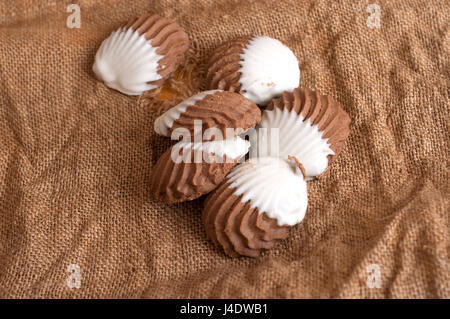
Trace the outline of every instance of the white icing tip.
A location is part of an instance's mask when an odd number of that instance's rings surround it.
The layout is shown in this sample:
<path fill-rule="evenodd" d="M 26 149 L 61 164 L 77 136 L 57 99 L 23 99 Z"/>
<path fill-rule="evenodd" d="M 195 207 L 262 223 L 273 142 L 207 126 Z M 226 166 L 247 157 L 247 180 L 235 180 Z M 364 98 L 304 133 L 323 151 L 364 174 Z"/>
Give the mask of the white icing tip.
<path fill-rule="evenodd" d="M 255 103 L 261 105 L 265 105 L 273 98 L 280 95 L 284 91 L 291 91 L 299 86 L 300 78 L 300 71 L 297 58 L 292 51 L 278 40 L 265 36 L 259 36 L 251 39 L 241 55 L 241 67 L 240 71 L 241 75 L 239 82 L 241 83 L 241 91 L 243 95 Z"/>
<path fill-rule="evenodd" d="M 258 156 L 267 156 L 278 157 L 286 159 L 290 156 L 294 156 L 304 167 L 307 179 L 311 179 L 323 173 L 328 168 L 328 156 L 334 154 L 329 145 L 326 139 L 322 138 L 322 132 L 318 130 L 317 125 L 311 125 L 310 119 L 304 120 L 302 115 L 293 110 L 291 111 L 285 108 L 281 109 L 276 107 L 272 110 L 264 110 L 261 123 L 257 127 L 258 136 L 256 148 Z"/>
<path fill-rule="evenodd" d="M 148 90 L 156 88 L 158 86 L 148 83 L 163 78 L 158 73 L 158 63 L 162 56 L 156 53 L 156 47 L 152 47 L 145 37 L 130 28 L 126 29 L 120 28 L 115 31 L 106 39 L 102 43 L 96 54 L 93 70 L 97 77 L 109 87 L 127 95 L 139 95 Z"/>
<path fill-rule="evenodd" d="M 181 114 L 185 112 L 189 106 L 194 105 L 196 102 L 201 100 L 207 96 L 223 90 L 210 90 L 208 91 L 204 91 L 191 97 L 187 99 L 175 106 L 170 109 L 157 118 L 154 123 L 154 129 L 157 134 L 164 136 L 168 136 L 169 130 L 173 125 L 174 121 L 180 118 Z"/>
<path fill-rule="evenodd" d="M 235 167 L 227 176 L 227 182 L 230 183 L 230 188 L 235 188 L 234 194 L 242 197 L 241 201 L 244 203 L 249 201 L 252 208 L 256 207 L 260 213 L 265 213 L 268 217 L 276 219 L 279 226 L 287 225 L 292 226 L 300 222 L 304 218 L 307 206 L 307 190 L 306 183 L 299 169 L 289 161 L 280 158 L 268 157 L 251 159 Z"/>
<path fill-rule="evenodd" d="M 184 154 L 190 158 L 190 150 L 201 151 L 205 154 L 211 154 L 215 155 L 219 159 L 215 162 L 219 162 L 224 156 L 228 159 L 233 160 L 241 159 L 240 158 L 247 154 L 250 147 L 250 142 L 243 139 L 238 136 L 228 139 L 215 141 L 201 142 L 188 142 L 180 141 L 174 146 L 176 154 L 179 154 L 182 149 Z"/>

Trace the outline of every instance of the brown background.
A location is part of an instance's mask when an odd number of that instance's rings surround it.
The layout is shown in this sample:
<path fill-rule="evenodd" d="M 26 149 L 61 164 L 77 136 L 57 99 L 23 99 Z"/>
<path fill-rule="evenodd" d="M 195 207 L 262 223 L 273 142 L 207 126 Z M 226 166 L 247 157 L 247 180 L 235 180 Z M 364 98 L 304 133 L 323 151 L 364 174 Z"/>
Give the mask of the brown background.
<path fill-rule="evenodd" d="M 381 8 L 381 29 L 371 29 L 366 26 L 368 1 L 109 1 L 2 1 L 0 11 L 0 297 L 276 297 L 450 297 L 449 246 L 449 27 L 449 1 L 375 1 Z M 258 259 L 230 259 L 207 240 L 201 222 L 202 199 L 175 205 L 166 205 L 149 200 L 148 181 L 155 160 L 170 144 L 152 131 L 153 122 L 160 109 L 151 92 L 139 97 L 129 97 L 113 91 L 96 81 L 91 70 L 95 53 L 102 40 L 130 16 L 148 11 L 174 19 L 187 30 L 191 40 L 189 90 L 199 90 L 204 59 L 216 45 L 237 35 L 263 34 L 278 38 L 292 48 L 300 62 L 302 87 L 318 89 L 340 101 L 352 119 L 352 131 L 347 144 L 325 179 L 308 184 L 310 202 L 306 219 L 291 230 L 291 236 Z M 73 2 L 81 4 L 81 29 L 66 28 L 66 5 Z M 68 264 L 78 264 L 81 268 L 81 289 L 69 289 L 66 283 Z M 378 263 L 381 271 L 381 288 L 367 289 L 367 266 Z"/>

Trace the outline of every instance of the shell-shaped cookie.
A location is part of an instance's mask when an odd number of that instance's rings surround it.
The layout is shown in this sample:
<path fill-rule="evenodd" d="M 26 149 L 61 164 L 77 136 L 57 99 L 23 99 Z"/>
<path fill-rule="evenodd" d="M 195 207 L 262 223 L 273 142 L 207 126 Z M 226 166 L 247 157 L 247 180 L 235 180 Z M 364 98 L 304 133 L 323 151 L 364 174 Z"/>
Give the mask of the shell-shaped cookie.
<path fill-rule="evenodd" d="M 96 54 L 93 70 L 97 77 L 109 87 L 128 95 L 139 95 L 146 91 L 158 87 L 184 60 L 186 52 L 189 46 L 189 40 L 185 31 L 174 22 L 166 18 L 153 14 L 146 14 L 132 19 L 115 31 L 106 39 L 102 43 Z"/>
<path fill-rule="evenodd" d="M 209 89 L 221 89 L 240 93 L 257 104 L 260 105 L 265 105 L 273 98 L 280 95 L 283 91 L 291 91 L 299 85 L 300 79 L 300 72 L 298 62 L 296 57 L 292 51 L 278 40 L 265 36 L 249 36 L 236 38 L 221 45 L 213 52 L 207 64 L 207 70 L 206 81 Z"/>
<path fill-rule="evenodd" d="M 307 206 L 307 187 L 301 171 L 297 165 L 291 161 L 277 158 L 253 158 L 244 163 L 240 164 L 230 171 L 223 183 L 212 193 L 206 199 L 203 211 L 203 220 L 207 236 L 214 242 L 223 247 L 225 253 L 233 257 L 241 256 L 258 257 L 263 250 L 272 248 L 277 241 L 288 237 L 289 227 L 300 222 L 304 217 Z"/>
<path fill-rule="evenodd" d="M 321 176 L 325 173 L 331 162 L 340 152 L 350 132 L 350 119 L 339 103 L 329 96 L 322 95 L 317 91 L 296 88 L 292 93 L 288 92 L 283 93 L 281 97 L 272 100 L 263 113 L 261 123 L 257 126 L 258 140 L 257 149 L 259 156 L 277 156 L 283 158 L 294 156 L 303 165 L 308 179 Z"/>
<path fill-rule="evenodd" d="M 181 202 L 195 199 L 215 189 L 223 180 L 228 172 L 235 166 L 239 159 L 247 153 L 249 148 L 249 143 L 239 137 L 226 140 L 199 143 L 179 142 L 162 155 L 153 168 L 150 180 L 150 191 L 154 199 L 167 203 Z"/>
<path fill-rule="evenodd" d="M 192 140 L 195 138 L 195 134 L 200 133 L 199 140 L 218 140 L 230 138 L 238 135 L 255 126 L 261 119 L 261 112 L 256 104 L 239 94 L 220 90 L 212 90 L 199 93 L 191 97 L 170 109 L 155 120 L 154 127 L 156 133 L 177 140 L 184 132 L 189 133 Z M 198 125 L 198 129 L 194 130 L 196 125 Z"/>

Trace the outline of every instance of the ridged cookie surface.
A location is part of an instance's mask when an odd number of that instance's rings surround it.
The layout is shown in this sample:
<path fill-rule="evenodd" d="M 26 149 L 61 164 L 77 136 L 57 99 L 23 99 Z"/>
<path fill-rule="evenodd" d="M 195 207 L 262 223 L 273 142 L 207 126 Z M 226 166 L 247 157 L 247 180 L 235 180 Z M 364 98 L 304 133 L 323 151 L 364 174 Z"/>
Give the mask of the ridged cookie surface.
<path fill-rule="evenodd" d="M 280 95 L 284 91 L 291 91 L 299 85 L 300 77 L 300 71 L 297 59 L 293 52 L 286 46 L 278 40 L 265 36 L 247 36 L 233 39 L 222 44 L 213 52 L 207 64 L 206 82 L 209 89 L 221 89 L 240 93 L 257 104 L 260 105 L 265 105 L 273 98 Z"/>
<path fill-rule="evenodd" d="M 167 203 L 181 202 L 195 199 L 213 190 L 222 182 L 226 175 L 237 163 L 239 159 L 247 153 L 249 146 L 248 142 L 238 137 L 229 140 L 206 142 L 198 144 L 180 142 L 169 149 L 161 156 L 153 168 L 150 180 L 150 191 L 154 199 Z"/>
<path fill-rule="evenodd" d="M 176 140 L 180 138 L 181 133 L 187 130 L 193 142 L 196 122 L 199 126 L 199 131 L 202 135 L 198 139 L 209 141 L 232 138 L 252 127 L 261 121 L 261 112 L 257 105 L 239 94 L 220 90 L 212 90 L 203 92 L 193 96 L 170 109 L 155 120 L 154 127 L 155 131 L 161 135 L 171 137 Z M 174 131 L 179 134 L 173 135 Z M 226 129 L 232 129 L 231 132 Z M 212 134 L 209 137 L 208 132 Z"/>
<path fill-rule="evenodd" d="M 97 77 L 109 87 L 128 95 L 139 95 L 145 91 L 153 89 L 161 85 L 165 78 L 172 74 L 184 60 L 186 52 L 189 46 L 189 39 L 184 30 L 176 23 L 166 18 L 153 14 L 145 14 L 139 17 L 132 18 L 103 41 L 96 54 L 93 70 Z"/>
<path fill-rule="evenodd" d="M 263 250 L 271 249 L 277 241 L 287 237 L 289 228 L 302 220 L 305 214 L 307 205 L 307 198 L 306 183 L 301 172 L 296 163 L 275 158 L 260 158 L 250 160 L 235 167 L 227 176 L 224 182 L 212 193 L 206 199 L 203 211 L 203 221 L 207 235 L 212 241 L 222 247 L 227 255 L 234 257 L 241 256 L 258 257 Z"/>
<path fill-rule="evenodd" d="M 302 164 L 309 178 L 322 176 L 326 171 L 332 161 L 341 151 L 350 133 L 350 118 L 339 103 L 334 99 L 307 88 L 303 89 L 297 88 L 290 92 L 284 92 L 281 97 L 273 99 L 267 106 L 263 113 L 262 120 L 258 127 L 259 139 L 260 144 L 264 137 L 265 131 L 260 130 L 261 127 L 267 129 L 268 137 L 265 137 L 267 141 L 271 141 L 271 129 L 277 129 L 278 143 L 276 149 L 265 151 L 262 145 L 258 145 L 260 156 L 279 156 L 286 159 L 290 155 L 297 158 Z"/>

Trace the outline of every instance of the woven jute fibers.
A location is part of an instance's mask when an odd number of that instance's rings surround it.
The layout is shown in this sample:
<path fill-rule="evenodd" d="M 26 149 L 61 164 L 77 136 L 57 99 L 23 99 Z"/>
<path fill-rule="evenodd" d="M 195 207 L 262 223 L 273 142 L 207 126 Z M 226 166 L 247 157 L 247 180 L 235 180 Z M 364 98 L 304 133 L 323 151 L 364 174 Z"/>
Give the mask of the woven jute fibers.
<path fill-rule="evenodd" d="M 369 1 L 110 1 L 56 1 L 3 1 L 0 8 L 0 297 L 122 298 L 127 297 L 173 298 L 220 297 L 263 297 L 286 298 L 319 297 L 450 297 L 449 246 L 449 35 L 450 8 L 447 1 L 377 1 L 381 15 L 380 28 L 371 28 Z M 201 90 L 204 60 L 218 44 L 239 35 L 256 34 L 278 38 L 290 47 L 299 59 L 301 71 L 301 86 L 319 90 L 339 100 L 352 119 L 351 136 L 325 179 L 308 183 L 309 207 L 304 221 L 292 229 L 289 237 L 258 259 L 230 259 L 207 240 L 201 221 L 202 199 L 174 205 L 167 205 L 152 201 L 148 189 L 149 176 L 156 160 L 171 143 L 153 132 L 153 121 L 160 111 L 151 92 L 139 97 L 129 97 L 112 90 L 96 80 L 91 69 L 96 51 L 102 40 L 129 17 L 145 12 L 153 12 L 173 19 L 186 29 L 191 39 L 190 60 L 195 91 Z M 79 3 L 81 10 L 81 28 L 70 29 L 66 25 L 68 3 Z M 80 270 L 79 289 L 70 282 L 69 264 Z"/>

